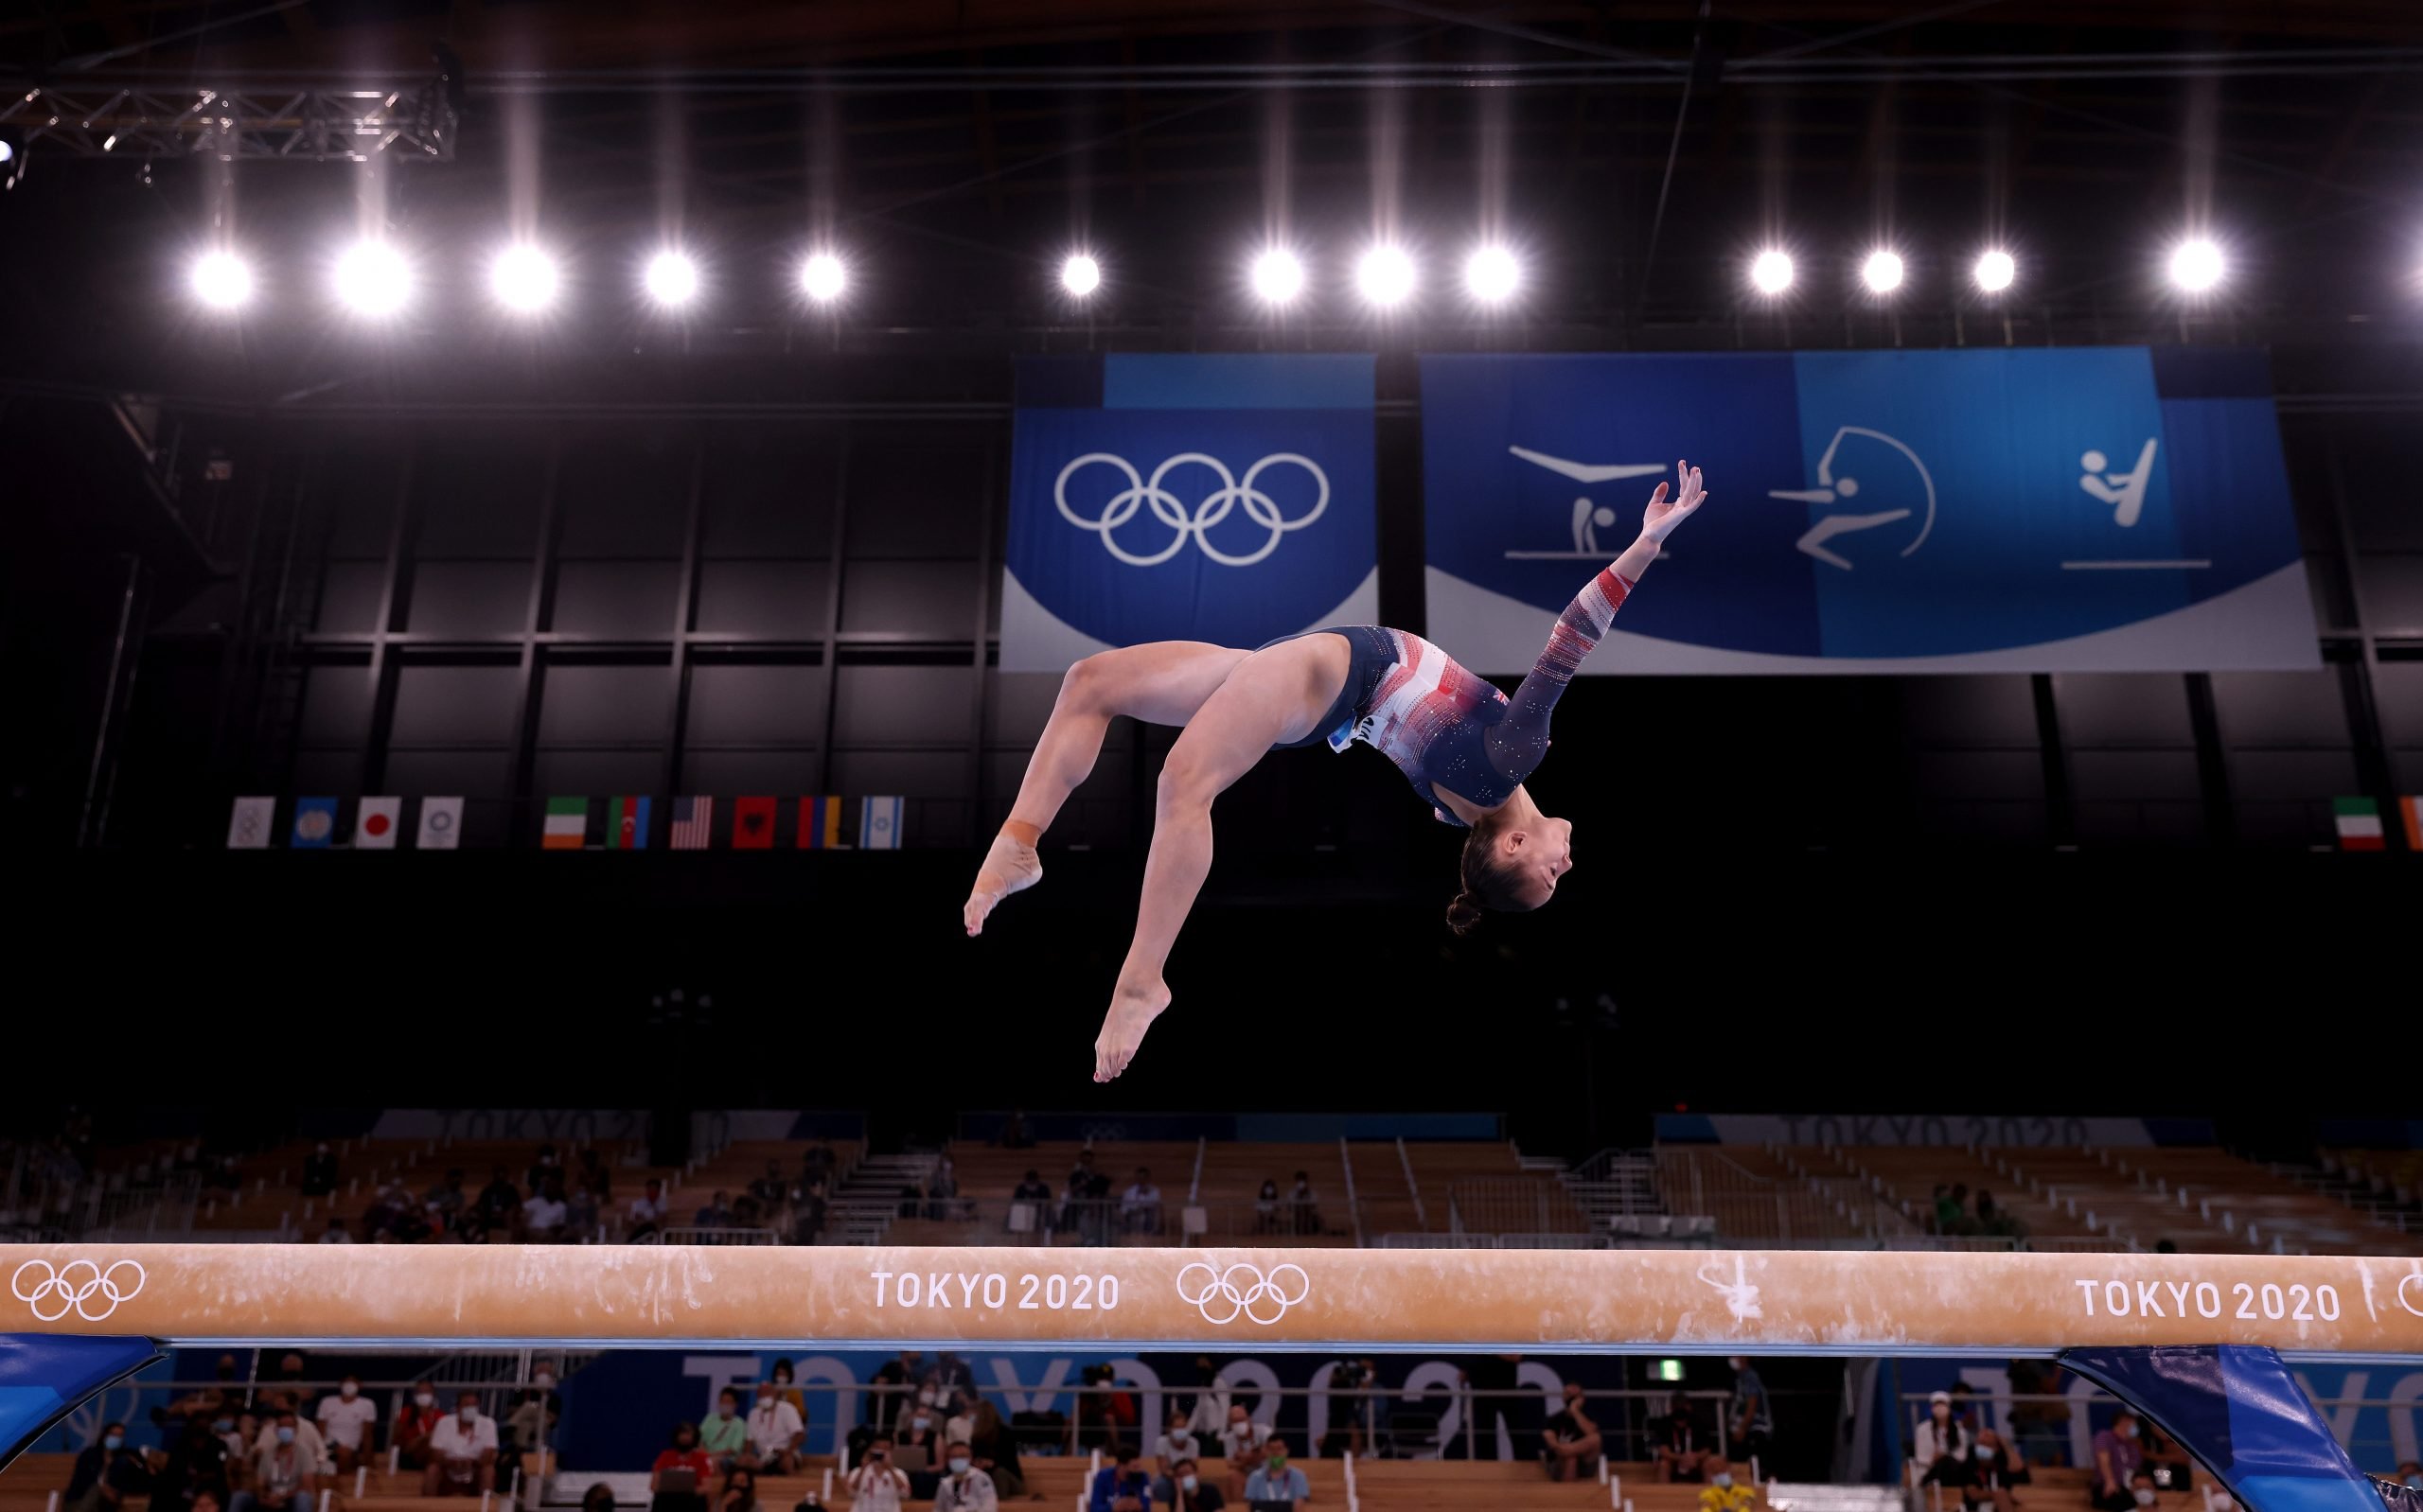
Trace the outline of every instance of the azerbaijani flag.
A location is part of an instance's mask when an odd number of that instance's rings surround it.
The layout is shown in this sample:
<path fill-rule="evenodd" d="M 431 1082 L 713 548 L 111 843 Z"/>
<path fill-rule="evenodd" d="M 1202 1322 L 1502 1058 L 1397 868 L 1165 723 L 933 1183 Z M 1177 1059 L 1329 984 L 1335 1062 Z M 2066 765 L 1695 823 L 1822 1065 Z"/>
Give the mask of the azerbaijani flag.
<path fill-rule="evenodd" d="M 586 839 L 589 800 L 584 797 L 552 797 L 548 799 L 542 835 L 542 849 L 570 850 L 584 849 Z"/>
<path fill-rule="evenodd" d="M 2342 851 L 2380 851 L 2385 849 L 2385 838 L 2378 803 L 2369 798 L 2339 798 L 2334 800 L 2337 837 Z"/>
<path fill-rule="evenodd" d="M 647 848 L 650 816 L 650 799 L 645 796 L 616 796 L 609 799 L 608 818 L 605 845 L 608 850 L 632 850 Z"/>
<path fill-rule="evenodd" d="M 803 797 L 800 800 L 797 838 L 798 847 L 811 849 L 841 848 L 841 799 L 837 796 Z"/>

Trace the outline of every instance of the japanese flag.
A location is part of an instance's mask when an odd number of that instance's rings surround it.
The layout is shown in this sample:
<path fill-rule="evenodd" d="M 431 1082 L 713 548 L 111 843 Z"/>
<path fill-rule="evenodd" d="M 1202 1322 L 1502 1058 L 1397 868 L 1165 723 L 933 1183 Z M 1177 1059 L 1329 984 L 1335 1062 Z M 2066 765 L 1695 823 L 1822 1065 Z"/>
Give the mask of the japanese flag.
<path fill-rule="evenodd" d="M 400 822 L 400 797 L 364 797 L 359 800 L 353 845 L 356 850 L 396 849 Z"/>

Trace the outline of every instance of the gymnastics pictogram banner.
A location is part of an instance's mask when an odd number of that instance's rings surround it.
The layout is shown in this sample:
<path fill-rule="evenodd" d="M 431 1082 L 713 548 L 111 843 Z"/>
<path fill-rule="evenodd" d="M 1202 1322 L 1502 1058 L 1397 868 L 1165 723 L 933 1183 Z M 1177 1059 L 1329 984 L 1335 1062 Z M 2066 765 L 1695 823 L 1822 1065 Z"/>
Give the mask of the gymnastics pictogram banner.
<path fill-rule="evenodd" d="M 1549 618 L 1638 532 L 1644 500 L 1681 457 L 1706 469 L 1709 505 L 1682 532 L 1583 671 L 1601 674 L 2305 670 L 2320 661 L 2265 359 L 2258 351 L 2112 347 L 1765 354 L 1435 356 L 1422 361 L 1428 635 L 1480 673 L 1519 674 L 1530 666 Z"/>
<path fill-rule="evenodd" d="M 1247 648 L 1292 632 L 1378 618 L 1372 358 L 1368 355 L 1113 355 L 1027 359 L 1019 366 L 1001 622 L 1001 670 L 1058 672 L 1091 652 L 1151 641 L 1187 639 Z"/>

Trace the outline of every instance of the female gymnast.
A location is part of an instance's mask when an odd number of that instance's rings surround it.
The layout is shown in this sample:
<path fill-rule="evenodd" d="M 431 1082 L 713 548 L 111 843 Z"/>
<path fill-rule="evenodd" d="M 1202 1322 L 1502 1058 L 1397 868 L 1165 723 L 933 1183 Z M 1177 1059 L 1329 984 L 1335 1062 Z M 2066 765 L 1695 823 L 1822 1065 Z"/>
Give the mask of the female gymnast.
<path fill-rule="evenodd" d="M 1341 626 L 1280 639 L 1251 652 L 1193 642 L 1152 642 L 1099 653 L 1071 665 L 1027 769 L 1010 817 L 989 849 L 963 911 L 964 928 L 973 938 L 1001 900 L 1040 881 L 1039 838 L 1093 765 L 1113 715 L 1183 728 L 1159 774 L 1156 817 L 1133 939 L 1096 1044 L 1095 1081 L 1108 1081 L 1127 1067 L 1151 1024 L 1171 1003 L 1163 965 L 1208 871 L 1212 853 L 1212 802 L 1272 749 L 1362 741 L 1388 755 L 1441 821 L 1465 826 L 1460 890 L 1447 910 L 1448 924 L 1460 935 L 1479 921 L 1481 907 L 1530 911 L 1548 901 L 1571 865 L 1570 821 L 1545 816 L 1522 784 L 1547 753 L 1550 711 L 1670 533 L 1704 503 L 1699 471 L 1679 462 L 1674 498 L 1661 482 L 1647 504 L 1640 536 L 1570 602 L 1512 700 L 1417 636 L 1380 626 Z"/>

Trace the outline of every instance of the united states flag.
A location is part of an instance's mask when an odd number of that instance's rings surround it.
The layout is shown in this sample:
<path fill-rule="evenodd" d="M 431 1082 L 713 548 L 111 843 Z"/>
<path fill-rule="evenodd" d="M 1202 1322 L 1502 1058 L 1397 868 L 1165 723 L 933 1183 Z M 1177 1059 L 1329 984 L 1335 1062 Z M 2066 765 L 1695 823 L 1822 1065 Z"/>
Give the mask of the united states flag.
<path fill-rule="evenodd" d="M 675 849 L 708 849 L 711 844 L 711 827 L 714 800 L 711 797 L 676 797 L 674 803 L 671 847 Z"/>

